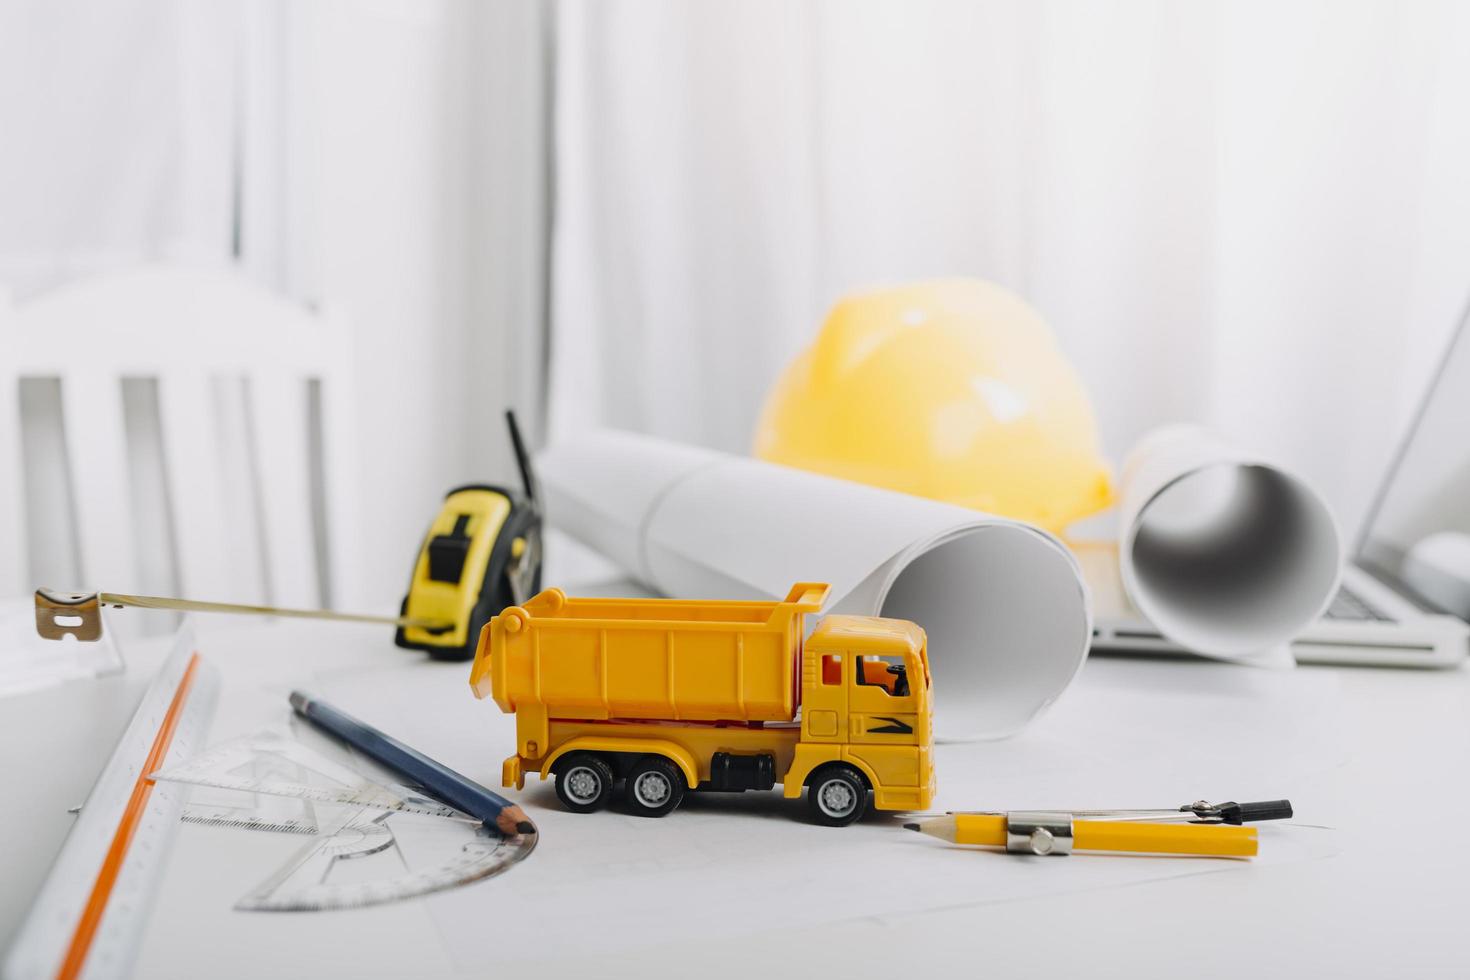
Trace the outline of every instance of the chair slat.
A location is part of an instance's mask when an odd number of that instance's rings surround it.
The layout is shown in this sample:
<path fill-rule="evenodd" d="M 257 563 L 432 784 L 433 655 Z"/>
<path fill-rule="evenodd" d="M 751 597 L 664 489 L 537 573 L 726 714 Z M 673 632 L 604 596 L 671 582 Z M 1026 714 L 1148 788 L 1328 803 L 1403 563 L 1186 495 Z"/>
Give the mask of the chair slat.
<path fill-rule="evenodd" d="M 261 599 L 259 568 L 250 569 L 248 556 L 226 550 L 225 529 L 233 523 L 223 505 L 222 495 L 225 479 L 222 451 L 215 438 L 217 411 L 209 378 L 201 372 L 160 377 L 159 409 L 179 568 L 180 592 L 186 597 L 222 601 L 238 596 L 250 601 Z"/>
<path fill-rule="evenodd" d="M 213 412 L 213 456 L 219 477 L 215 490 L 221 516 L 222 553 L 231 563 L 229 589 L 224 601 L 269 604 L 276 602 L 267 558 L 268 538 L 264 528 L 264 507 L 259 488 L 255 459 L 257 449 L 245 378 L 237 373 L 213 376 L 210 383 Z"/>
<path fill-rule="evenodd" d="M 355 428 L 356 406 L 351 363 L 351 338 L 345 323 L 329 311 L 321 317 L 325 347 L 329 355 L 320 359 L 319 380 L 320 437 L 323 450 L 321 493 L 325 527 L 321 529 L 327 545 L 327 571 L 333 608 L 349 610 L 367 608 L 373 598 L 364 593 L 363 557 L 366 552 L 362 536 L 349 531 L 362 525 L 354 474 L 359 473 Z M 406 582 L 410 560 L 405 558 L 402 573 Z"/>
<path fill-rule="evenodd" d="M 72 493 L 78 503 L 76 516 L 78 549 L 85 582 L 61 587 L 86 587 L 117 591 L 141 589 L 135 547 L 156 547 L 158 542 L 134 542 L 120 378 L 115 372 L 89 367 L 74 371 L 62 379 L 66 450 L 69 457 Z"/>
<path fill-rule="evenodd" d="M 305 377 L 277 372 L 261 372 L 251 379 L 249 409 L 253 414 L 258 484 L 262 499 L 268 568 L 275 604 L 291 606 L 317 606 L 320 602 L 316 572 L 316 551 L 310 513 L 311 490 L 309 478 L 308 391 Z"/>

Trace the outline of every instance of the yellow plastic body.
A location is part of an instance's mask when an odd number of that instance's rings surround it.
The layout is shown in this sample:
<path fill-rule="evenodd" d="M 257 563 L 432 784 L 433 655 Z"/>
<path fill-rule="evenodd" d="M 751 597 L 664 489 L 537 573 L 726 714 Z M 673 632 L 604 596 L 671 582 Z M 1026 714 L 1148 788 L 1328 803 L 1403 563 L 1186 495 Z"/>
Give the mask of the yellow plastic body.
<path fill-rule="evenodd" d="M 472 610 L 480 596 L 492 549 L 511 508 L 511 503 L 505 495 L 488 489 L 470 488 L 457 491 L 448 496 L 429 530 L 415 566 L 403 613 L 412 618 L 453 623 L 451 630 L 439 632 L 417 627 L 405 627 L 404 636 L 410 643 L 450 647 L 464 647 L 471 640 L 467 633 Z M 456 521 L 463 515 L 470 517 L 464 531 L 470 539 L 462 577 L 456 582 L 436 581 L 430 578 L 428 542 L 436 536 L 453 534 Z"/>
<path fill-rule="evenodd" d="M 827 585 L 799 582 L 782 602 L 569 598 L 557 588 L 544 591 L 523 605 L 504 610 L 483 629 L 469 683 L 477 697 L 489 697 L 517 718 L 517 752 L 503 764 L 503 783 L 519 787 L 531 771 L 547 777 L 560 757 L 573 750 L 663 755 L 680 767 L 690 788 L 708 780 L 714 753 L 770 754 L 785 796 L 799 797 L 808 774 L 825 762 L 844 761 L 860 770 L 873 788 L 875 807 L 888 810 L 928 808 L 934 795 L 932 696 L 925 633 L 911 622 L 870 617 L 828 616 L 803 643 L 805 615 L 819 611 L 828 593 Z M 894 661 L 904 664 L 909 692 L 901 695 L 887 666 Z"/>
<path fill-rule="evenodd" d="M 1088 395 L 1039 314 L 1013 293 L 979 280 L 945 280 L 913 284 L 846 297 L 832 309 L 814 343 L 791 364 L 767 399 L 752 446 L 759 459 L 949 502 L 1034 523 L 1054 532 L 1109 505 L 1113 492 Z"/>
<path fill-rule="evenodd" d="M 1254 827 L 1201 824 L 1179 824 L 1119 821 L 1075 820 L 1073 824 L 1073 847 L 1078 850 L 1235 857 L 1255 856 L 1258 851 L 1257 831 Z M 1006 817 L 998 814 L 957 814 L 955 843 L 974 845 L 1004 847 L 1006 843 Z"/>

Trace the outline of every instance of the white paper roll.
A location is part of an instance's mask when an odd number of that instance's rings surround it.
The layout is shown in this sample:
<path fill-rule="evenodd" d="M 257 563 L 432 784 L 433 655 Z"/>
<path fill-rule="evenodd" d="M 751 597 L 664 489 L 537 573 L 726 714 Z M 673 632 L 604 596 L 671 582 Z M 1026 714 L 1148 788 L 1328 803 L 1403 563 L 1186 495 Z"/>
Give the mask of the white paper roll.
<path fill-rule="evenodd" d="M 831 611 L 912 619 L 926 628 L 935 683 L 936 731 L 944 739 L 1002 737 L 1020 729 L 1061 695 L 1083 663 L 1091 634 L 1091 605 L 1076 560 L 1053 536 L 1035 528 L 962 508 L 756 461 L 626 433 L 600 431 L 554 446 L 537 460 L 551 523 L 609 557 L 650 588 L 671 596 L 693 598 L 781 598 L 796 581 L 825 581 L 834 587 Z"/>
<path fill-rule="evenodd" d="M 1335 519 L 1323 498 L 1300 478 L 1240 451 L 1197 425 L 1175 425 L 1158 430 L 1141 440 L 1125 462 L 1122 475 L 1119 554 L 1121 578 L 1132 602 L 1166 637 L 1202 655 L 1261 663 L 1290 665 L 1289 641 L 1323 612 L 1338 587 L 1342 565 L 1342 546 Z"/>

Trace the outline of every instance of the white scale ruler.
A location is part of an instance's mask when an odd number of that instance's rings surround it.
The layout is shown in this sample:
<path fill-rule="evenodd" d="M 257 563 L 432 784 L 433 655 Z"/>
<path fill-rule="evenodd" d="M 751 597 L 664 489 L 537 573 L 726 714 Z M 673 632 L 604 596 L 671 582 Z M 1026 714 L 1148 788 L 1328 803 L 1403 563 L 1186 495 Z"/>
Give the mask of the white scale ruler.
<path fill-rule="evenodd" d="M 3 965 L 4 980 L 25 980 L 122 977 L 128 974 L 179 818 L 184 795 L 180 788 L 147 780 L 150 770 L 182 762 L 203 746 L 218 690 L 217 674 L 195 651 L 193 632 L 186 622 L 175 641 L 173 651 L 153 681 L 84 804 Z"/>

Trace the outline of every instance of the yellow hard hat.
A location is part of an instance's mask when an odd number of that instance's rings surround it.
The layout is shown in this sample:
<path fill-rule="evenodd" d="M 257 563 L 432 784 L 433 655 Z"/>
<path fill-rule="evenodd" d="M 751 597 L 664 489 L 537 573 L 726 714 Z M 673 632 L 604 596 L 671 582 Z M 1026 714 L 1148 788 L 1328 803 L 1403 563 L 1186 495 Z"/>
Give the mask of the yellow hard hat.
<path fill-rule="evenodd" d="M 1054 531 L 1105 507 L 1113 500 L 1109 470 L 1101 455 L 1095 421 L 1087 394 L 1039 313 L 1014 294 L 982 280 L 926 281 L 847 297 L 834 306 L 815 342 L 784 373 L 766 402 L 755 436 L 754 455 L 768 461 L 949 502 L 1029 522 Z"/>

